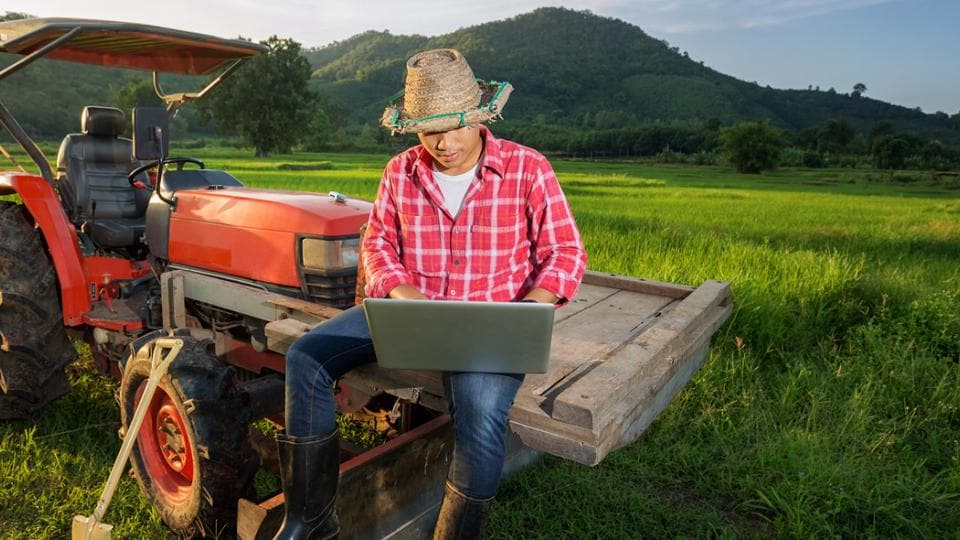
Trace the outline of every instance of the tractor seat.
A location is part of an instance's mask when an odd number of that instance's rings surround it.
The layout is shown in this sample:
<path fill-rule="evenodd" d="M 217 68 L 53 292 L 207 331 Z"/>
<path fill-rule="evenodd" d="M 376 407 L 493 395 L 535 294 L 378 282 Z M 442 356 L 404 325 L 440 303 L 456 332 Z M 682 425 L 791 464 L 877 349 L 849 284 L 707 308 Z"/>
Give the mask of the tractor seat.
<path fill-rule="evenodd" d="M 74 224 L 84 226 L 97 246 L 108 248 L 134 247 L 140 243 L 144 233 L 144 217 L 150 194 L 149 190 L 140 190 L 130 185 L 127 175 L 137 163 L 132 158 L 132 143 L 130 139 L 119 137 L 125 127 L 125 117 L 121 110 L 110 107 L 86 106 L 81 115 L 81 133 L 67 135 L 61 143 L 57 158 L 58 187 L 64 207 Z"/>

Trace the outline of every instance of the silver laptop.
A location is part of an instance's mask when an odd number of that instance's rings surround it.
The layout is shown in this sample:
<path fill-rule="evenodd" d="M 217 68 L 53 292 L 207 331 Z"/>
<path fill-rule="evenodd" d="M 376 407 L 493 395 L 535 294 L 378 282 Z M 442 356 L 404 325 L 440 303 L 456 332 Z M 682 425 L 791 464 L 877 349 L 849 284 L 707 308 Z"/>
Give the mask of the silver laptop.
<path fill-rule="evenodd" d="M 544 303 L 470 302 L 462 301 L 374 299 L 365 299 L 363 303 L 378 362 L 381 367 L 396 369 L 512 373 L 546 373 L 548 365 L 555 307 Z"/>

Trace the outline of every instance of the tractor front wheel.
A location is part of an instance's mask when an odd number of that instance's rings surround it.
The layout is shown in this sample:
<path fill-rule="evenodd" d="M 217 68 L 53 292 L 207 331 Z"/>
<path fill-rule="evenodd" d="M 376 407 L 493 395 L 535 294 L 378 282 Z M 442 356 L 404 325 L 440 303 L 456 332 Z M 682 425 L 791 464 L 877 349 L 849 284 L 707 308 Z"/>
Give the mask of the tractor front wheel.
<path fill-rule="evenodd" d="M 184 346 L 157 387 L 140 428 L 131 458 L 133 472 L 143 492 L 168 526 L 179 535 L 219 537 L 230 533 L 235 527 L 238 497 L 250 495 L 259 459 L 248 439 L 250 412 L 235 391 L 233 369 L 219 361 L 213 354 L 211 341 L 194 339 L 184 331 L 176 336 L 185 341 Z M 137 353 L 130 356 L 124 367 L 120 391 L 123 428 L 129 425 L 150 375 L 150 359 L 155 340 L 163 335 L 154 333 L 137 340 L 133 346 Z"/>
<path fill-rule="evenodd" d="M 0 202 L 0 419 L 26 418 L 69 390 L 64 368 L 76 354 L 66 335 L 58 293 L 59 289 L 55 271 L 48 256 L 41 232 L 34 224 L 24 206 L 10 202 Z"/>

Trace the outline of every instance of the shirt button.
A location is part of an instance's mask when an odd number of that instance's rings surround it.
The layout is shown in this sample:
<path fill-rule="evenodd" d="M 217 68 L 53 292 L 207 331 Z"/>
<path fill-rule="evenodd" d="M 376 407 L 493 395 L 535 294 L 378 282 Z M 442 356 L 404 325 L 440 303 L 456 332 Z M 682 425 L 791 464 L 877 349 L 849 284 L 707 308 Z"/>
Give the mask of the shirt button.
<path fill-rule="evenodd" d="M 458 226 L 453 227 L 453 233 L 459 233 L 460 231 L 460 227 Z"/>
<path fill-rule="evenodd" d="M 455 296 L 457 293 L 457 291 L 452 289 L 450 290 L 449 291 L 449 295 L 451 295 Z"/>
<path fill-rule="evenodd" d="M 454 265 L 459 265 L 460 263 L 460 259 L 454 259 L 453 262 Z"/>

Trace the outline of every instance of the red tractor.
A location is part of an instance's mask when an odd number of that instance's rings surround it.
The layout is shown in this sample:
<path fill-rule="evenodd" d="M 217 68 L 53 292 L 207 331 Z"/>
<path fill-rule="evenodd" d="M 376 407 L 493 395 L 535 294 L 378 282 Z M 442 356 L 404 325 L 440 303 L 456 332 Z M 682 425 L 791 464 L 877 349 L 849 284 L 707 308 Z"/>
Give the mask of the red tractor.
<path fill-rule="evenodd" d="M 0 81 L 40 58 L 154 71 L 154 87 L 168 107 L 133 111 L 133 141 L 120 137 L 127 127 L 123 111 L 107 107 L 85 107 L 79 133 L 64 137 L 55 168 L 2 103 L 0 123 L 24 149 L 40 173 L 0 172 L 0 195 L 18 195 L 19 202 L 0 202 L 0 419 L 30 416 L 68 390 L 64 369 L 74 356 L 70 337 L 86 341 L 99 368 L 120 378 L 121 437 L 125 433 L 151 373 L 150 358 L 159 338 L 173 335 L 184 343 L 150 401 L 130 461 L 140 487 L 170 528 L 181 535 L 216 534 L 235 529 L 241 538 L 267 537 L 282 517 L 282 495 L 255 502 L 251 481 L 261 461 L 249 430 L 252 421 L 266 417 L 282 425 L 284 352 L 302 334 L 355 302 L 361 227 L 369 215 L 370 203 L 341 196 L 246 188 L 228 172 L 206 169 L 201 159 L 168 155 L 168 117 L 185 103 L 203 96 L 248 58 L 265 52 L 260 45 L 138 24 L 66 19 L 31 19 L 0 23 L 0 51 L 23 56 L 0 72 Z M 507 469 L 527 464 L 534 448 L 591 466 L 612 451 L 636 440 L 704 362 L 712 334 L 731 315 L 730 286 L 711 280 L 696 288 L 587 271 L 578 297 L 557 314 L 549 372 L 527 377 L 511 410 Z M 436 515 L 449 455 L 449 421 L 440 378 L 437 373 L 389 371 L 370 365 L 353 371 L 337 384 L 340 409 L 354 411 L 384 392 L 396 398 L 400 435 L 373 451 L 357 454 L 342 463 L 338 505 L 343 531 L 378 538 L 403 530 L 412 535 L 429 533 Z M 204 75 L 220 71 L 220 75 L 197 93 L 163 93 L 158 72 Z"/>
<path fill-rule="evenodd" d="M 250 189 L 226 172 L 207 169 L 198 158 L 167 156 L 167 117 L 183 104 L 204 95 L 247 58 L 264 52 L 263 46 L 150 26 L 89 20 L 39 19 L 0 23 L 0 51 L 24 56 L 0 72 L 1 80 L 41 57 L 102 65 L 154 70 L 154 84 L 168 108 L 135 110 L 135 143 L 120 136 L 127 128 L 124 112 L 114 108 L 89 106 L 82 111 L 81 132 L 65 136 L 59 149 L 56 171 L 2 103 L 0 122 L 31 157 L 40 173 L 0 172 L 0 195 L 18 194 L 21 203 L 0 203 L 0 419 L 30 416 L 68 390 L 64 367 L 75 356 L 69 335 L 87 341 L 100 370 L 122 376 L 120 396 L 124 420 L 131 414 L 151 367 L 130 354 L 165 333 L 160 276 L 176 270 L 302 302 L 317 303 L 313 311 L 354 304 L 359 232 L 369 213 L 369 202 L 311 194 Z M 209 531 L 233 522 L 238 498 L 249 493 L 259 460 L 247 436 L 252 419 L 282 412 L 283 355 L 266 350 L 265 324 L 275 318 L 257 319 L 224 299 L 220 304 L 189 300 L 182 313 L 182 338 L 188 342 L 152 401 L 132 462 L 140 485 L 174 531 L 191 532 L 198 522 Z M 157 72 L 203 75 L 223 69 L 223 73 L 198 93 L 163 94 Z M 271 404 L 256 411 L 251 404 L 251 387 L 261 403 Z"/>

